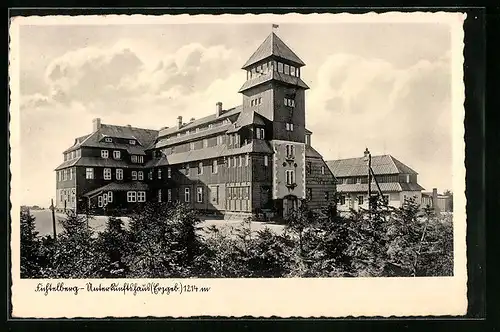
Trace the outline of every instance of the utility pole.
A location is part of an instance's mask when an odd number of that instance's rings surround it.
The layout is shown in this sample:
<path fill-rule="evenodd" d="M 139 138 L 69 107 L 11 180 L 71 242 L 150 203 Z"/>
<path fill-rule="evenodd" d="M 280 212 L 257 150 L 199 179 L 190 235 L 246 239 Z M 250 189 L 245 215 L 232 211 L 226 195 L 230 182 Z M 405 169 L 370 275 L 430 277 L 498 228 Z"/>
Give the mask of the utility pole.
<path fill-rule="evenodd" d="M 364 160 L 368 162 L 368 208 L 370 212 L 371 210 L 371 154 L 368 149 L 369 148 L 366 148 L 364 154 Z"/>
<path fill-rule="evenodd" d="M 53 199 L 51 199 L 51 208 L 52 220 L 53 232 L 54 240 L 55 242 L 57 237 L 56 228 L 55 209 L 53 202 Z"/>

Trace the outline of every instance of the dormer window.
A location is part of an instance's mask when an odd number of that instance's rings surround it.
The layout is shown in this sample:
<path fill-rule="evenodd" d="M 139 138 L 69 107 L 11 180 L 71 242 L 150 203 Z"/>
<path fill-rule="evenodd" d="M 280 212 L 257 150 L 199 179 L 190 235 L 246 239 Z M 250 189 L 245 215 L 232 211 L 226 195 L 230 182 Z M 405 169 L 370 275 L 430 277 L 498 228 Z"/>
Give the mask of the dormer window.
<path fill-rule="evenodd" d="M 113 151 L 113 158 L 116 159 L 120 159 L 121 157 L 121 152 L 119 151 Z"/>
<path fill-rule="evenodd" d="M 129 140 L 129 144 L 131 145 L 135 145 L 136 143 L 136 141 L 134 140 Z"/>
<path fill-rule="evenodd" d="M 134 163 L 143 163 L 143 156 L 132 155 L 131 158 L 131 162 Z"/>
<path fill-rule="evenodd" d="M 106 137 L 105 140 L 106 143 L 112 143 L 113 141 L 114 140 L 110 137 Z"/>
<path fill-rule="evenodd" d="M 211 129 L 213 126 L 213 124 L 209 124 L 208 127 L 208 129 Z"/>
<path fill-rule="evenodd" d="M 288 75 L 290 74 L 290 66 L 286 64 L 284 66 L 284 73 Z"/>

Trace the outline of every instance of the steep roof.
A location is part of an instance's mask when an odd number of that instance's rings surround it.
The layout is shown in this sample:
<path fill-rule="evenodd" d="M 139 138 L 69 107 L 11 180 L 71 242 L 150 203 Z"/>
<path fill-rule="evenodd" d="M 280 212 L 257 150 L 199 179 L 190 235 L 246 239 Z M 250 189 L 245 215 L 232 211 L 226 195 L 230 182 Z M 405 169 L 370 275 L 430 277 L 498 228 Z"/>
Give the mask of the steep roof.
<path fill-rule="evenodd" d="M 322 158 L 321 154 L 317 151 L 311 146 L 306 144 L 305 147 L 305 156 L 309 158 Z"/>
<path fill-rule="evenodd" d="M 255 111 L 253 110 L 246 109 L 241 112 L 233 125 L 226 131 L 229 133 L 237 132 L 238 131 L 242 128 L 249 125 L 261 125 L 261 126 L 265 125 L 265 117 L 264 117 Z"/>
<path fill-rule="evenodd" d="M 390 182 L 388 183 L 380 183 L 379 185 L 382 192 L 390 192 L 413 191 L 420 191 L 425 189 L 416 183 L 404 183 Z M 366 193 L 368 189 L 368 183 L 362 184 L 337 184 L 337 191 L 340 193 Z M 378 188 L 376 184 L 372 182 L 371 187 L 371 191 L 374 193 L 378 192 Z"/>
<path fill-rule="evenodd" d="M 113 182 L 101 187 L 94 190 L 88 192 L 83 195 L 85 196 L 91 196 L 98 193 L 105 191 L 128 191 L 132 190 L 137 191 L 147 191 L 149 187 L 146 183 L 145 183 L 137 181 L 133 182 L 129 182 L 121 183 Z"/>
<path fill-rule="evenodd" d="M 96 131 L 88 135 L 76 139 L 75 144 L 64 152 L 69 152 L 77 149 L 81 147 L 97 147 L 108 148 L 127 149 L 129 153 L 138 154 L 144 154 L 143 150 L 154 142 L 159 134 L 157 130 L 139 128 L 128 126 L 121 126 L 105 124 L 101 124 L 100 128 Z M 115 143 L 106 143 L 101 140 L 105 137 L 110 137 L 126 139 L 136 139 L 139 145 L 131 145 Z"/>
<path fill-rule="evenodd" d="M 240 105 L 227 110 L 225 110 L 218 118 L 215 113 L 195 120 L 184 125 L 179 128 L 176 126 L 163 129 L 158 132 L 160 137 L 173 134 L 197 127 L 224 119 L 225 119 L 231 116 L 236 115 L 242 111 L 242 105 Z"/>
<path fill-rule="evenodd" d="M 367 174 L 367 163 L 363 157 L 355 158 L 335 160 L 325 161 L 336 178 L 342 177 L 362 176 Z M 418 174 L 414 170 L 409 167 L 390 155 L 383 155 L 379 156 L 372 156 L 372 168 L 374 173 L 378 175 L 399 174 Z"/>
<path fill-rule="evenodd" d="M 272 154 L 273 150 L 265 140 L 252 140 L 251 142 L 238 148 L 229 148 L 225 145 L 219 145 L 202 149 L 195 150 L 167 155 L 163 155 L 161 158 L 152 160 L 146 164 L 146 167 L 153 167 L 178 164 L 195 161 L 198 161 L 206 159 L 212 159 L 226 156 L 230 156 L 251 153 L 257 153 Z"/>
<path fill-rule="evenodd" d="M 287 60 L 299 66 L 303 66 L 306 64 L 278 37 L 273 31 L 257 49 L 243 66 L 242 69 L 245 69 L 250 66 L 264 59 L 272 56 L 277 57 L 281 59 Z"/>
<path fill-rule="evenodd" d="M 131 164 L 125 160 L 122 159 L 118 160 L 112 158 L 90 157 L 80 157 L 69 161 L 66 161 L 59 165 L 55 170 L 60 170 L 66 168 L 75 166 L 98 167 L 110 167 L 131 168 L 143 168 L 144 166 L 140 164 Z"/>

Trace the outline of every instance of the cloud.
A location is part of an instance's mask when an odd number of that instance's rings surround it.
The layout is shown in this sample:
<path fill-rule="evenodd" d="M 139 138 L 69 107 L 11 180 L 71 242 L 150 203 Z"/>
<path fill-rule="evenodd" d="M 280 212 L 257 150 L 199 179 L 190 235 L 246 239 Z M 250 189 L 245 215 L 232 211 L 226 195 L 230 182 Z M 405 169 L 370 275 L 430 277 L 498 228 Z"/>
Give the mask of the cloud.
<path fill-rule="evenodd" d="M 449 53 L 434 61 L 421 60 L 405 68 L 398 68 L 385 61 L 378 59 L 363 58 L 356 55 L 342 54 L 332 55 L 319 67 L 314 88 L 308 95 L 308 127 L 314 132 L 313 143 L 324 155 L 326 159 L 347 158 L 361 155 L 365 147 L 369 147 L 373 154 L 389 153 L 407 163 L 421 173 L 421 178 L 432 185 L 440 184 L 444 186 L 451 185 L 451 95 L 451 62 Z"/>

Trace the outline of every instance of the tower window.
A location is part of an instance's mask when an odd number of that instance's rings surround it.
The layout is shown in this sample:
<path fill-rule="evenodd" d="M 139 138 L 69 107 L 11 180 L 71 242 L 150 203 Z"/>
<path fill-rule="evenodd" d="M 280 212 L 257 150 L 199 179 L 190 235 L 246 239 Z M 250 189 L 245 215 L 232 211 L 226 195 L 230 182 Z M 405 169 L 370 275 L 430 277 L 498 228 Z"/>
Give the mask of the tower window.
<path fill-rule="evenodd" d="M 286 123 L 286 130 L 289 131 L 293 131 L 294 129 L 293 123 Z"/>
<path fill-rule="evenodd" d="M 268 157 L 266 154 L 264 157 L 264 166 L 268 166 Z"/>
<path fill-rule="evenodd" d="M 290 74 L 290 66 L 286 64 L 284 66 L 284 73 L 288 75 Z"/>
<path fill-rule="evenodd" d="M 276 64 L 278 64 L 277 69 L 278 67 L 278 71 L 279 73 L 283 73 L 283 63 L 279 62 Z"/>
<path fill-rule="evenodd" d="M 287 185 L 291 185 L 291 184 L 295 183 L 295 174 L 294 170 L 287 170 L 285 171 L 286 179 L 286 183 Z"/>

